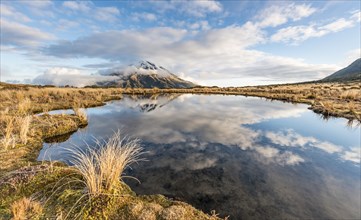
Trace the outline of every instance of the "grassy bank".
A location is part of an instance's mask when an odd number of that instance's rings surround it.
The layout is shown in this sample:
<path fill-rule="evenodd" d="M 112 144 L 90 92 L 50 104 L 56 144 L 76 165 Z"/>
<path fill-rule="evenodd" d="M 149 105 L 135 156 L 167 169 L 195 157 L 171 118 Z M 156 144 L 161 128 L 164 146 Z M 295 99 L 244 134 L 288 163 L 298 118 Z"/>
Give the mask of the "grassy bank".
<path fill-rule="evenodd" d="M 5 159 L 0 161 L 0 177 L 7 172 L 15 169 L 27 163 L 31 164 L 35 161 L 44 139 L 61 135 L 76 131 L 80 127 L 87 125 L 87 119 L 81 108 L 103 105 L 107 100 L 119 99 L 122 97 L 120 91 L 116 89 L 85 89 L 67 88 L 39 87 L 23 85 L 0 84 L 0 156 Z M 74 109 L 74 114 L 68 115 L 64 114 L 52 115 L 47 114 L 48 111 L 56 109 Z M 33 115 L 40 112 L 45 113 L 40 115 Z"/>
<path fill-rule="evenodd" d="M 83 89 L 77 88 L 67 88 L 45 87 L 39 87 L 23 85 L 23 86 L 4 84 L 0 84 L 0 111 L 5 111 L 10 114 L 21 115 L 34 113 L 45 112 L 52 110 L 60 109 L 83 108 L 103 105 L 106 101 L 118 99 L 122 99 L 122 91 L 118 89 L 95 89 L 87 88 Z"/>
<path fill-rule="evenodd" d="M 106 101 L 122 98 L 122 94 L 149 94 L 172 93 L 215 94 L 254 96 L 284 101 L 309 104 L 311 109 L 326 116 L 344 117 L 353 120 L 361 121 L 361 82 L 350 82 L 348 83 L 315 83 L 280 85 L 220 88 L 216 87 L 204 87 L 189 89 L 154 89 L 80 88 L 62 88 L 21 85 L 0 84 L 0 195 L 0 218 L 8 219 L 13 217 L 17 219 L 33 218 L 38 219 L 55 218 L 62 219 L 80 217 L 91 219 L 107 218 L 118 219 L 217 219 L 216 215 L 207 215 L 185 203 L 170 200 L 161 195 L 143 196 L 137 195 L 122 182 L 117 182 L 111 190 L 96 196 L 89 196 L 88 187 L 80 183 L 86 179 L 78 170 L 60 163 L 40 162 L 36 161 L 37 157 L 45 139 L 57 137 L 75 131 L 79 128 L 87 125 L 87 117 L 82 108 L 104 105 Z M 73 109 L 74 114 L 63 114 L 51 115 L 46 112 L 57 109 Z M 45 114 L 34 115 L 41 112 Z"/>
<path fill-rule="evenodd" d="M 0 192 L 2 196 L 0 200 L 0 216 L 5 219 L 131 219 L 219 219 L 215 213 L 208 215 L 185 203 L 171 200 L 161 195 L 137 196 L 122 180 L 124 170 L 133 163 L 139 161 L 141 154 L 141 148 L 136 140 L 126 141 L 121 139 L 119 132 L 102 145 L 99 151 L 92 150 L 88 154 L 78 150 L 73 150 L 74 156 L 74 166 L 69 167 L 59 163 L 41 163 L 37 165 L 25 166 L 2 177 L 0 181 Z"/>
<path fill-rule="evenodd" d="M 106 100 L 120 99 L 123 91 L 119 89 L 84 89 L 23 86 L 17 86 L 6 84 L 0 84 L 0 213 L 0 219 L 74 219 L 78 218 L 85 219 L 218 219 L 217 214 L 208 215 L 185 203 L 171 200 L 161 195 L 138 196 L 130 188 L 117 178 L 113 178 L 109 188 L 102 189 L 96 195 L 89 184 L 85 184 L 89 178 L 79 167 L 70 167 L 58 162 L 40 162 L 36 160 L 44 140 L 73 132 L 79 128 L 87 125 L 87 116 L 81 108 L 103 105 Z M 58 114 L 52 115 L 46 113 L 51 110 L 73 108 L 74 114 Z M 100 181 L 98 185 L 102 188 L 104 183 L 103 174 L 89 177 Z M 111 168 L 117 167 L 112 163 L 107 166 Z M 120 155 L 112 161 L 119 161 Z M 122 173 L 122 169 L 119 169 L 118 175 Z M 88 171 L 92 167 L 85 167 Z M 41 112 L 45 114 L 34 115 Z M 112 151 L 108 155 L 113 155 Z"/>
<path fill-rule="evenodd" d="M 337 117 L 343 117 L 352 121 L 353 120 L 361 121 L 361 82 L 356 82 L 332 83 L 311 83 L 289 84 L 261 86 L 237 87 L 229 87 L 225 88 L 211 87 L 203 87 L 188 89 L 145 89 L 141 88 L 129 89 L 123 89 L 123 94 L 135 94 L 158 93 L 181 93 L 204 94 L 214 94 L 239 95 L 261 97 L 274 100 L 279 100 L 289 102 L 310 104 L 310 109 L 317 113 L 321 113 L 326 117 L 332 116 Z"/>
<path fill-rule="evenodd" d="M 0 84 L 0 111 L 7 111 L 16 113 L 25 111 L 34 113 L 47 111 L 57 109 L 62 109 L 88 107 L 103 105 L 105 101 L 122 98 L 122 94 L 175 93 L 212 94 L 240 95 L 262 97 L 289 102 L 309 104 L 311 109 L 317 113 L 323 114 L 327 116 L 343 117 L 348 119 L 361 121 L 361 81 L 355 81 L 353 82 L 331 83 L 306 83 L 241 87 L 229 87 L 225 88 L 213 87 L 203 87 L 188 89 L 162 89 L 128 88 L 124 89 L 118 88 L 85 88 L 81 89 L 73 88 L 59 88 L 47 87 L 21 86 L 5 84 Z"/>

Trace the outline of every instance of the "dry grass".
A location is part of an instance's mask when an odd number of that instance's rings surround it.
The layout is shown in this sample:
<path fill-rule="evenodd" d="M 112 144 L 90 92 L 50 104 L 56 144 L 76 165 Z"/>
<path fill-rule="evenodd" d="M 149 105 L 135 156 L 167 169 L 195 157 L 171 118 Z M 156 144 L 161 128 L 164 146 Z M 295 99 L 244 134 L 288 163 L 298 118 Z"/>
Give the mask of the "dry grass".
<path fill-rule="evenodd" d="M 97 142 L 97 149 L 90 149 L 87 153 L 79 149 L 72 150 L 73 155 L 74 154 L 72 162 L 83 178 L 88 192 L 90 195 L 95 196 L 106 193 L 110 193 L 115 188 L 119 187 L 119 182 L 125 169 L 132 164 L 140 160 L 141 150 L 142 150 L 137 139 L 131 140 L 122 138 L 120 133 L 118 130 L 106 143 Z"/>
<path fill-rule="evenodd" d="M 270 99 L 309 104 L 311 105 L 311 109 L 318 113 L 325 114 L 328 116 L 343 117 L 352 120 L 359 120 L 361 117 L 361 83 L 356 81 L 355 82 L 333 83 L 310 83 L 286 84 L 262 86 L 232 87 L 223 88 L 219 87 L 199 87 L 188 89 L 159 89 L 129 88 L 123 89 L 123 94 L 144 94 L 171 93 L 214 94 L 237 95 L 264 97 Z M 353 105 L 353 110 L 349 111 L 349 104 Z"/>
<path fill-rule="evenodd" d="M 346 82 L 342 83 L 311 83 L 289 84 L 263 86 L 233 87 L 222 88 L 218 87 L 199 87 L 188 89 L 160 89 L 156 88 L 152 89 L 138 88 L 67 88 L 45 87 L 38 87 L 25 85 L 17 86 L 18 85 L 3 84 L 0 90 L 0 111 L 8 108 L 10 113 L 19 111 L 22 114 L 45 112 L 56 109 L 69 109 L 75 106 L 78 108 L 92 107 L 101 105 L 106 101 L 121 98 L 122 94 L 148 94 L 171 93 L 217 94 L 255 96 L 286 101 L 310 104 L 312 109 L 316 112 L 326 112 L 320 102 L 331 101 L 334 105 L 333 111 L 327 113 L 331 116 L 342 117 L 350 119 L 355 119 L 360 118 L 361 112 L 361 86 L 360 82 Z M 348 110 L 348 103 L 352 101 L 355 107 L 352 113 Z"/>
<path fill-rule="evenodd" d="M 9 147 L 14 148 L 16 141 L 15 134 L 14 136 L 15 124 L 16 118 L 11 116 L 3 116 L 2 119 L 3 120 L 2 123 L 4 128 L 2 132 L 0 132 L 1 136 L 2 136 L 0 140 L 1 148 L 7 150 Z"/>
<path fill-rule="evenodd" d="M 73 108 L 74 114 L 83 122 L 87 122 L 87 120 L 88 120 L 86 111 L 83 109 L 77 108 Z"/>
<path fill-rule="evenodd" d="M 351 90 L 342 91 L 340 95 L 340 98 L 343 99 L 353 100 L 357 100 L 361 98 L 361 91 L 358 89 L 349 89 Z"/>
<path fill-rule="evenodd" d="M 334 104 L 330 101 L 320 101 L 320 103 L 319 101 L 320 107 L 321 105 L 325 112 L 326 113 L 331 113 L 334 109 Z"/>
<path fill-rule="evenodd" d="M 25 115 L 32 113 L 45 112 L 57 109 L 70 109 L 75 106 L 80 107 L 92 107 L 102 105 L 106 101 L 117 99 L 121 99 L 121 91 L 118 89 L 99 89 L 85 88 L 81 89 L 77 88 L 58 88 L 54 87 L 48 88 L 28 86 L 7 85 L 9 86 L 0 90 L 0 111 L 9 108 L 10 113 Z"/>
<path fill-rule="evenodd" d="M 32 104 L 29 98 L 25 98 L 25 99 L 20 98 L 19 100 L 18 107 L 18 114 L 23 115 L 24 115 L 28 114 L 31 110 Z M 20 92 L 19 94 L 21 94 Z"/>
<path fill-rule="evenodd" d="M 77 217 L 87 219 L 104 219 L 108 215 L 112 219 L 129 219 L 130 214 L 129 205 L 135 202 L 145 203 L 144 197 L 139 197 L 121 180 L 126 177 L 124 173 L 126 168 L 140 159 L 141 149 L 137 140 L 122 139 L 119 131 L 106 142 L 97 143 L 96 149 L 85 152 L 79 151 L 74 161 L 76 169 L 62 168 L 62 165 L 55 165 L 51 162 L 49 172 L 41 173 L 37 176 L 18 180 L 25 183 L 16 185 L 17 191 L 9 190 L 4 185 L 0 184 L 0 191 L 8 193 L 0 199 L 0 215 L 5 213 L 7 219 L 12 215 L 14 219 L 41 219 L 45 215 L 51 218 L 72 219 Z M 80 121 L 88 118 L 82 109 L 75 109 L 75 115 L 51 115 L 47 114 L 28 116 L 35 113 L 58 109 L 70 109 L 74 106 L 82 108 L 102 105 L 106 101 L 121 98 L 122 89 L 86 89 L 64 88 L 48 88 L 25 86 L 13 86 L 0 83 L 0 177 L 2 178 L 12 171 L 37 164 L 38 149 L 41 149 L 44 138 L 52 137 L 74 131 L 84 124 Z M 61 184 L 58 193 L 59 197 L 53 196 L 53 200 L 41 206 L 39 202 L 26 198 L 30 195 L 53 195 L 53 191 L 57 185 L 53 187 L 54 181 Z M 159 195 L 153 195 L 146 203 L 151 205 L 165 202 L 162 208 L 153 211 L 151 216 L 159 216 L 161 209 L 168 208 L 170 204 L 179 205 L 180 203 L 165 199 Z M 187 215 L 185 219 L 210 219 L 210 217 L 188 205 L 182 204 Z M 149 208 L 145 205 L 144 212 L 131 217 L 134 219 L 149 219 Z M 57 170 L 72 170 L 59 176 Z M 86 204 L 79 202 L 84 198 L 89 198 Z M 8 150 L 2 150 L 4 140 Z M 84 184 L 88 192 L 84 193 Z M 76 179 L 68 178 L 75 175 Z"/>
<path fill-rule="evenodd" d="M 20 129 L 19 135 L 21 143 L 23 144 L 27 144 L 28 140 L 28 135 L 30 127 L 31 119 L 32 121 L 32 116 L 29 115 L 24 117 L 19 117 L 18 120 L 18 125 Z"/>
<path fill-rule="evenodd" d="M 42 213 L 42 207 L 40 203 L 29 198 L 23 197 L 23 198 L 19 200 L 14 202 L 11 207 L 13 218 L 15 220 L 37 219 L 38 219 Z"/>
<path fill-rule="evenodd" d="M 32 118 L 33 117 L 29 115 L 27 116 L 18 116 L 18 117 L 11 115 L 0 115 L 0 149 L 4 149 L 6 150 L 10 148 L 14 148 L 16 144 L 16 143 L 27 144 L 28 140 L 28 135 Z"/>
<path fill-rule="evenodd" d="M 90 89 L 62 88 L 47 88 L 22 85 L 1 84 L 2 88 L 0 90 L 0 150 L 5 150 L 19 146 L 26 145 L 29 141 L 29 136 L 41 136 L 34 138 L 48 137 L 52 135 L 57 135 L 62 134 L 66 131 L 54 131 L 54 128 L 65 127 L 63 126 L 71 127 L 70 131 L 74 131 L 75 127 L 83 126 L 87 124 L 87 116 L 84 110 L 78 107 L 89 107 L 103 105 L 105 101 L 121 98 L 121 91 L 117 89 Z M 32 119 L 31 115 L 40 112 L 47 112 L 56 109 L 70 109 L 74 106 L 78 106 L 74 111 L 80 123 L 73 120 L 63 121 L 51 120 L 57 116 L 52 116 L 41 118 L 44 119 L 49 119 L 49 122 L 46 120 L 39 121 L 37 116 Z M 72 124 L 66 125 L 67 121 Z M 31 123 L 35 121 L 37 123 Z"/>

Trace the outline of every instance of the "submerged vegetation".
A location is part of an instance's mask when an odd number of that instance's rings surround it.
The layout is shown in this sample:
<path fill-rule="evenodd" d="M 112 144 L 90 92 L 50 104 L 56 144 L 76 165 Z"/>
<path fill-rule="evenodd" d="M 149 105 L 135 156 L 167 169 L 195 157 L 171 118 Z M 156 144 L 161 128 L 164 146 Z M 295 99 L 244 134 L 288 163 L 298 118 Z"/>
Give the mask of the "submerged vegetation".
<path fill-rule="evenodd" d="M 53 219 L 72 219 L 76 218 L 93 219 L 105 218 L 112 219 L 217 219 L 215 212 L 209 216 L 185 203 L 171 200 L 161 195 L 138 196 L 121 179 L 127 177 L 124 172 L 128 166 L 139 160 L 142 153 L 138 141 L 122 139 L 119 131 L 106 142 L 97 142 L 97 146 L 87 151 L 75 150 L 73 162 L 74 166 L 70 167 L 58 162 L 40 162 L 36 160 L 44 140 L 73 132 L 82 127 L 87 125 L 88 119 L 84 108 L 102 105 L 107 101 L 122 98 L 122 94 L 194 93 L 199 94 L 218 94 L 255 96 L 292 102 L 310 104 L 311 109 L 326 116 L 344 117 L 353 120 L 361 121 L 361 85 L 357 82 L 346 83 L 313 83 L 229 88 L 207 87 L 199 87 L 190 89 L 96 88 L 67 88 L 41 87 L 22 85 L 18 86 L 0 83 L 0 194 L 0 219 L 7 219 Z M 73 109 L 74 114 L 48 114 L 48 111 L 58 109 Z"/>

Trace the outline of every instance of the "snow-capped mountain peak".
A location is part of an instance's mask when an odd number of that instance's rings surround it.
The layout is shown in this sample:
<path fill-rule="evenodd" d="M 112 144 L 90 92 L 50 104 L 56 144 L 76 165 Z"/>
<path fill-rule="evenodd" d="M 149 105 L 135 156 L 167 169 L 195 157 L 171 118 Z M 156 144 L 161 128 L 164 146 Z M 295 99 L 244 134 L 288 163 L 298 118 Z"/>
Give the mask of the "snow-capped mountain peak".
<path fill-rule="evenodd" d="M 163 67 L 155 64 L 148 61 L 141 61 L 136 64 L 130 65 L 124 68 L 116 68 L 105 70 L 100 74 L 105 75 L 115 76 L 119 79 L 109 81 L 101 82 L 97 82 L 97 86 L 119 87 L 146 88 L 155 88 L 153 87 L 162 88 L 191 88 L 197 85 L 193 83 L 180 78 Z"/>
<path fill-rule="evenodd" d="M 157 75 L 160 77 L 167 77 L 174 76 L 172 73 L 163 67 L 161 66 L 159 66 L 151 62 L 147 61 L 139 61 L 138 64 L 134 65 L 130 65 L 130 67 L 132 67 L 136 68 L 136 73 L 144 75 Z"/>

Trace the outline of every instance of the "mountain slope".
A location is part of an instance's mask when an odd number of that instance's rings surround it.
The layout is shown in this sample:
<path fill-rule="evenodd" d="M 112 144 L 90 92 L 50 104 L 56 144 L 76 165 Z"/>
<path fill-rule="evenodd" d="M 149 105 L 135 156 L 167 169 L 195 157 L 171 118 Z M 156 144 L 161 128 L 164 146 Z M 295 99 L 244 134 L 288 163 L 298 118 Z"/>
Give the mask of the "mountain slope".
<path fill-rule="evenodd" d="M 154 64 L 148 61 L 142 61 L 135 65 L 131 65 L 124 69 L 120 70 L 115 70 L 108 75 L 112 76 L 116 76 L 120 78 L 116 80 L 99 82 L 98 81 L 97 86 L 111 87 L 136 88 L 155 88 L 153 87 L 162 88 L 191 88 L 197 86 L 197 85 L 191 82 L 183 80 L 163 67 Z"/>
<path fill-rule="evenodd" d="M 348 66 L 336 72 L 329 76 L 328 76 L 321 80 L 321 81 L 325 81 L 329 82 L 334 81 L 344 81 L 357 80 L 361 80 L 361 58 L 360 58 L 356 60 Z"/>

